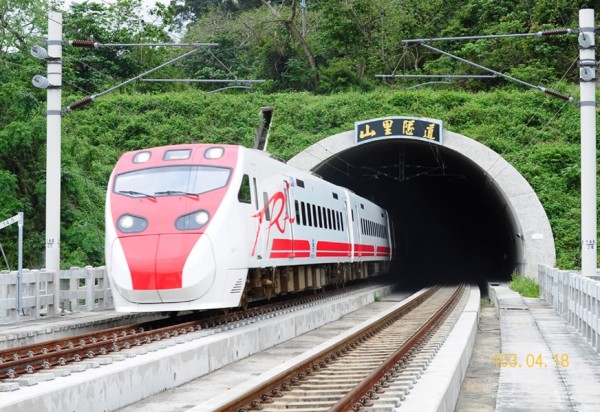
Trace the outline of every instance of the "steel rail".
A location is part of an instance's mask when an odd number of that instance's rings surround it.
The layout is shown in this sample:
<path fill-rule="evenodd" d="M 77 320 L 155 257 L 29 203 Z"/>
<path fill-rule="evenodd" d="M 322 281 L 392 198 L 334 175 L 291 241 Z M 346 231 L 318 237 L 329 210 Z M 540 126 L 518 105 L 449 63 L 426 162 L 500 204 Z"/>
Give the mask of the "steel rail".
<path fill-rule="evenodd" d="M 209 312 L 202 314 L 199 319 L 197 314 L 187 315 L 177 318 L 166 318 L 153 321 L 121 326 L 54 340 L 12 348 L 0 351 L 0 380 L 13 378 L 58 366 L 93 358 L 99 356 L 177 336 L 234 322 L 264 315 L 325 299 L 355 290 L 357 286 L 351 286 L 346 288 L 326 292 L 319 294 L 297 297 L 293 299 L 259 306 L 245 310 L 237 310 L 229 313 L 217 315 Z"/>
<path fill-rule="evenodd" d="M 461 297 L 465 287 L 464 283 L 456 291 L 446 303 L 424 324 L 395 352 L 383 363 L 350 391 L 334 405 L 330 409 L 330 411 L 356 411 L 365 406 L 369 406 L 368 403 L 373 395 L 368 395 L 368 393 L 374 394 L 378 391 L 373 389 L 376 386 L 383 386 L 390 371 L 409 351 L 418 342 L 430 331 L 437 325 L 441 318 L 447 314 L 448 309 L 454 305 Z"/>
<path fill-rule="evenodd" d="M 372 336 L 421 304 L 434 294 L 440 288 L 436 286 L 429 289 L 406 305 L 387 315 L 374 325 L 369 325 L 356 331 L 332 347 L 325 348 L 301 362 L 293 368 L 283 372 L 250 389 L 239 397 L 217 407 L 214 412 L 246 411 L 252 409 L 261 409 L 260 403 L 269 403 L 271 397 L 283 397 L 282 392 L 289 391 L 291 386 L 298 386 L 300 381 L 305 380 L 307 376 L 312 375 L 314 371 L 325 368 L 334 360 L 355 349 L 368 337 Z"/>

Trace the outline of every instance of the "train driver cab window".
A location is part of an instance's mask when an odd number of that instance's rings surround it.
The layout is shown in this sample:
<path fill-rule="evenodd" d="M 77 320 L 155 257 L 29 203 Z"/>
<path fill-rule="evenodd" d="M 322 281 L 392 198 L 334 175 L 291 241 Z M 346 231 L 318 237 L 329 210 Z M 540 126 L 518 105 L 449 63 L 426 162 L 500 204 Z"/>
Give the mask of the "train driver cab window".
<path fill-rule="evenodd" d="M 250 180 L 248 175 L 243 175 L 243 176 L 239 191 L 238 192 L 238 201 L 241 203 L 246 203 L 250 204 L 251 202 Z"/>

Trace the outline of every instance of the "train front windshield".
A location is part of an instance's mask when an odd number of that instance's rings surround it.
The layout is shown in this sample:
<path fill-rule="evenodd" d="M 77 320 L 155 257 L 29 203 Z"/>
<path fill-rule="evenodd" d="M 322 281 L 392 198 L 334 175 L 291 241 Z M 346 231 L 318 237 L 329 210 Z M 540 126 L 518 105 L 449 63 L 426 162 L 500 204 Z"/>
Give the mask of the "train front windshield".
<path fill-rule="evenodd" d="M 226 186 L 232 171 L 227 168 L 204 166 L 184 165 L 180 166 L 172 166 L 143 169 L 121 174 L 116 177 L 113 192 L 133 197 L 156 196 L 163 196 L 189 194 L 197 195 L 221 188 Z"/>

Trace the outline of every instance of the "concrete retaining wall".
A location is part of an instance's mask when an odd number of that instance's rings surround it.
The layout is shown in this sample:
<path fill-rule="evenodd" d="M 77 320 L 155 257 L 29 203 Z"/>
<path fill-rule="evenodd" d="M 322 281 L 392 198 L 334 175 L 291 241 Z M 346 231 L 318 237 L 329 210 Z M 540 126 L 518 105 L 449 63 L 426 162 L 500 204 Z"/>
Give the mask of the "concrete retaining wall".
<path fill-rule="evenodd" d="M 538 276 L 538 282 L 540 286 L 540 297 L 548 303 L 579 332 L 596 351 L 600 353 L 600 273 L 595 277 L 589 277 L 583 276 L 576 272 L 561 270 L 543 265 L 539 265 Z"/>

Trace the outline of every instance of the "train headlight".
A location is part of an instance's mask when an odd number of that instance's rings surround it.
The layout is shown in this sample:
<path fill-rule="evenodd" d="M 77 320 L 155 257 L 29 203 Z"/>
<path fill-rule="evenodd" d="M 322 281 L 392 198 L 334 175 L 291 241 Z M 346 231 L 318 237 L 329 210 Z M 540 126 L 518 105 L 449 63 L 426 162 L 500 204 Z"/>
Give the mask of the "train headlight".
<path fill-rule="evenodd" d="M 207 159 L 217 159 L 221 158 L 224 154 L 224 148 L 220 147 L 211 147 L 205 151 L 204 156 Z"/>
<path fill-rule="evenodd" d="M 126 233 L 136 233 L 144 231 L 147 227 L 148 223 L 146 219 L 136 216 L 128 214 L 124 214 L 117 221 L 117 226 L 120 231 Z"/>
<path fill-rule="evenodd" d="M 143 151 L 136 154 L 133 159 L 133 163 L 143 163 L 147 162 L 150 158 L 151 156 L 151 152 L 147 151 Z"/>
<path fill-rule="evenodd" d="M 176 220 L 175 225 L 178 230 L 194 230 L 199 229 L 205 225 L 209 221 L 210 217 L 209 213 L 204 210 L 200 210 L 180 217 Z"/>

